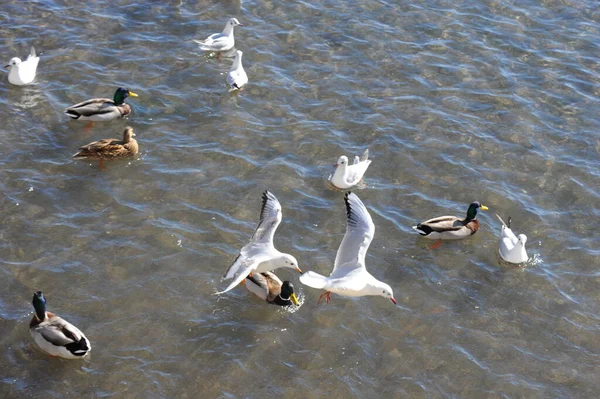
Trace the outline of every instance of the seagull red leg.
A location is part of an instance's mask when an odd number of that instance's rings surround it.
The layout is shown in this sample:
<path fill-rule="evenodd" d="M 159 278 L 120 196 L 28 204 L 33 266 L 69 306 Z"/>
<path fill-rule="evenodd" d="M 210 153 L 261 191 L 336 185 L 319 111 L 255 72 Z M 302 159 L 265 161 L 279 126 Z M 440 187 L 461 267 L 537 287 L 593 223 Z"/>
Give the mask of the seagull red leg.
<path fill-rule="evenodd" d="M 327 304 L 331 298 L 331 293 L 330 291 L 326 291 L 326 292 L 320 295 L 318 302 L 319 305 L 321 301 L 324 297 L 326 301 Z"/>

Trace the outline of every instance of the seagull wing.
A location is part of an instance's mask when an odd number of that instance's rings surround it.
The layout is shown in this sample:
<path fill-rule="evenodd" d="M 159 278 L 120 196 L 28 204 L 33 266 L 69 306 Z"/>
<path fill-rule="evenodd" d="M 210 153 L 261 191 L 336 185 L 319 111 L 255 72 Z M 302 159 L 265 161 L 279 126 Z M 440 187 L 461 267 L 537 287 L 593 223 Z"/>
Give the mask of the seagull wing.
<path fill-rule="evenodd" d="M 337 278 L 342 277 L 356 269 L 364 269 L 366 272 L 365 259 L 368 248 L 374 236 L 375 228 L 373 221 L 365 206 L 355 193 L 347 193 L 345 197 L 345 201 L 347 213 L 347 226 L 345 235 L 337 252 L 333 271 L 330 278 Z"/>
<path fill-rule="evenodd" d="M 263 201 L 261 211 L 259 223 L 251 239 L 251 243 L 259 243 L 266 244 L 273 247 L 273 240 L 275 232 L 282 219 L 282 210 L 281 205 L 275 196 L 270 191 L 265 191 L 262 196 Z"/>
<path fill-rule="evenodd" d="M 253 272 L 257 268 L 259 264 L 269 259 L 269 256 L 254 256 L 256 257 L 248 258 L 244 259 L 239 265 L 237 269 L 237 273 L 234 279 L 226 289 L 220 292 L 214 294 L 220 294 L 225 293 L 236 287 L 239 284 L 247 277 L 249 273 Z"/>

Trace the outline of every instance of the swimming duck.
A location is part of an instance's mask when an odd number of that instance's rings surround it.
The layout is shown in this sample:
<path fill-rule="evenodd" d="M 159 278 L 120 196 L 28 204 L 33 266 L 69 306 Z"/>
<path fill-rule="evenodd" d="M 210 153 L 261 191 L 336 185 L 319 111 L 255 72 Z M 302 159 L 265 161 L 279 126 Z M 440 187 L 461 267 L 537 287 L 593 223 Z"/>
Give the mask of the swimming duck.
<path fill-rule="evenodd" d="M 132 137 L 136 137 L 132 127 L 126 127 L 123 134 L 123 140 L 114 139 L 114 138 L 101 140 L 93 142 L 81 147 L 77 153 L 73 155 L 73 159 L 95 159 L 100 161 L 100 169 L 103 169 L 103 159 L 114 159 L 132 156 L 138 153 L 139 147 L 137 141 Z"/>
<path fill-rule="evenodd" d="M 505 223 L 501 217 L 495 214 L 502 224 L 501 237 L 499 252 L 500 256 L 507 262 L 517 264 L 527 262 L 529 258 L 525 249 L 525 245 L 527 241 L 527 236 L 523 234 L 515 235 L 510 228 L 511 218 L 508 218 L 508 223 Z"/>
<path fill-rule="evenodd" d="M 348 165 L 348 158 L 345 156 L 341 156 L 335 166 L 336 168 L 333 174 L 329 178 L 330 183 L 337 188 L 342 189 L 347 189 L 356 185 L 360 182 L 369 166 L 372 161 L 367 159 L 369 154 L 367 149 L 360 158 L 356 156 L 352 165 Z"/>
<path fill-rule="evenodd" d="M 35 314 L 30 323 L 30 333 L 34 341 L 40 349 L 50 355 L 70 359 L 77 359 L 85 357 L 91 351 L 91 346 L 89 341 L 79 329 L 63 319 L 52 313 L 46 311 L 46 301 L 41 291 L 36 291 L 33 297 L 33 305 L 35 310 Z"/>
<path fill-rule="evenodd" d="M 37 67 L 39 62 L 39 58 L 36 54 L 35 48 L 32 46 L 30 49 L 30 53 L 25 61 L 23 61 L 17 57 L 12 58 L 9 62 L 10 63 L 4 67 L 9 69 L 8 79 L 11 84 L 18 85 L 26 85 L 32 82 L 35 78 Z"/>
<path fill-rule="evenodd" d="M 90 121 L 108 121 L 124 117 L 131 113 L 131 107 L 125 103 L 125 99 L 129 96 L 134 97 L 138 97 L 138 95 L 120 86 L 115 92 L 113 100 L 102 98 L 95 98 L 71 106 L 65 109 L 65 113 L 75 120 Z"/>
<path fill-rule="evenodd" d="M 242 90 L 242 87 L 248 82 L 248 78 L 246 73 L 242 65 L 242 51 L 236 50 L 235 57 L 232 66 L 227 76 L 227 82 L 230 87 L 230 91 L 238 90 Z"/>
<path fill-rule="evenodd" d="M 221 33 L 217 33 L 210 35 L 207 39 L 203 40 L 194 40 L 194 42 L 198 43 L 201 49 L 207 51 L 221 52 L 229 50 L 233 48 L 235 43 L 234 34 L 234 26 L 244 26 L 235 18 L 230 18 L 226 25 Z"/>
<path fill-rule="evenodd" d="M 462 219 L 455 216 L 443 216 L 435 218 L 422 222 L 417 225 L 411 227 L 428 239 L 437 239 L 438 241 L 430 247 L 431 249 L 439 247 L 441 240 L 447 240 L 462 239 L 470 236 L 476 233 L 479 228 L 479 222 L 476 218 L 478 209 L 484 210 L 488 210 L 487 206 L 482 205 L 478 202 L 474 202 L 469 205 L 467 212 L 466 218 Z"/>
<path fill-rule="evenodd" d="M 300 305 L 295 294 L 293 284 L 288 281 L 282 282 L 273 272 L 264 272 L 262 273 L 255 273 L 245 278 L 245 285 L 247 289 L 261 299 L 273 304 L 281 306 Z"/>

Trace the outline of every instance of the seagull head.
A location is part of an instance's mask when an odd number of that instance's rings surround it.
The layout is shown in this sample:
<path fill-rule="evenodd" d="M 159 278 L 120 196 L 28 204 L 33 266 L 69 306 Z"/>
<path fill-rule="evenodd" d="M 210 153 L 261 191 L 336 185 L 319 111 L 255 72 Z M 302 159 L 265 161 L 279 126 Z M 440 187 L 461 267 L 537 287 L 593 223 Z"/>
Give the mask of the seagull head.
<path fill-rule="evenodd" d="M 341 156 L 338 160 L 334 167 L 345 166 L 348 164 L 348 158 L 345 156 Z"/>
<path fill-rule="evenodd" d="M 298 265 L 298 262 L 295 257 L 289 254 L 283 254 L 283 267 L 290 268 L 294 269 L 300 273 L 302 273 L 302 272 Z"/>
<path fill-rule="evenodd" d="M 21 58 L 15 57 L 10 60 L 8 65 L 5 66 L 5 68 L 9 68 L 11 67 L 20 65 L 22 62 Z"/>
<path fill-rule="evenodd" d="M 230 18 L 229 23 L 232 26 L 244 26 L 236 19 L 238 18 Z"/>
<path fill-rule="evenodd" d="M 397 303 L 393 295 L 393 291 L 391 287 L 387 284 L 382 282 L 380 282 L 379 289 L 379 295 L 385 298 L 391 299 L 390 300 L 396 305 Z"/>
<path fill-rule="evenodd" d="M 518 243 L 519 243 L 524 247 L 527 241 L 527 236 L 524 234 L 519 234 L 518 237 Z"/>

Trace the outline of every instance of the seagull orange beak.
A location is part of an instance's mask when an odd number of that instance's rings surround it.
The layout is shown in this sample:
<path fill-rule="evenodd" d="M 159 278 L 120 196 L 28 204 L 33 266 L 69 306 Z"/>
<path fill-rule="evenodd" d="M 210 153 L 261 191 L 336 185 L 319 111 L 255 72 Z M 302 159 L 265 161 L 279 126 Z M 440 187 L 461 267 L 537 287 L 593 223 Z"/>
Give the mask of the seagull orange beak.
<path fill-rule="evenodd" d="M 300 273 L 302 273 L 302 270 L 298 267 L 295 269 Z"/>
<path fill-rule="evenodd" d="M 392 297 L 390 299 L 396 306 L 397 304 L 396 300 Z"/>

